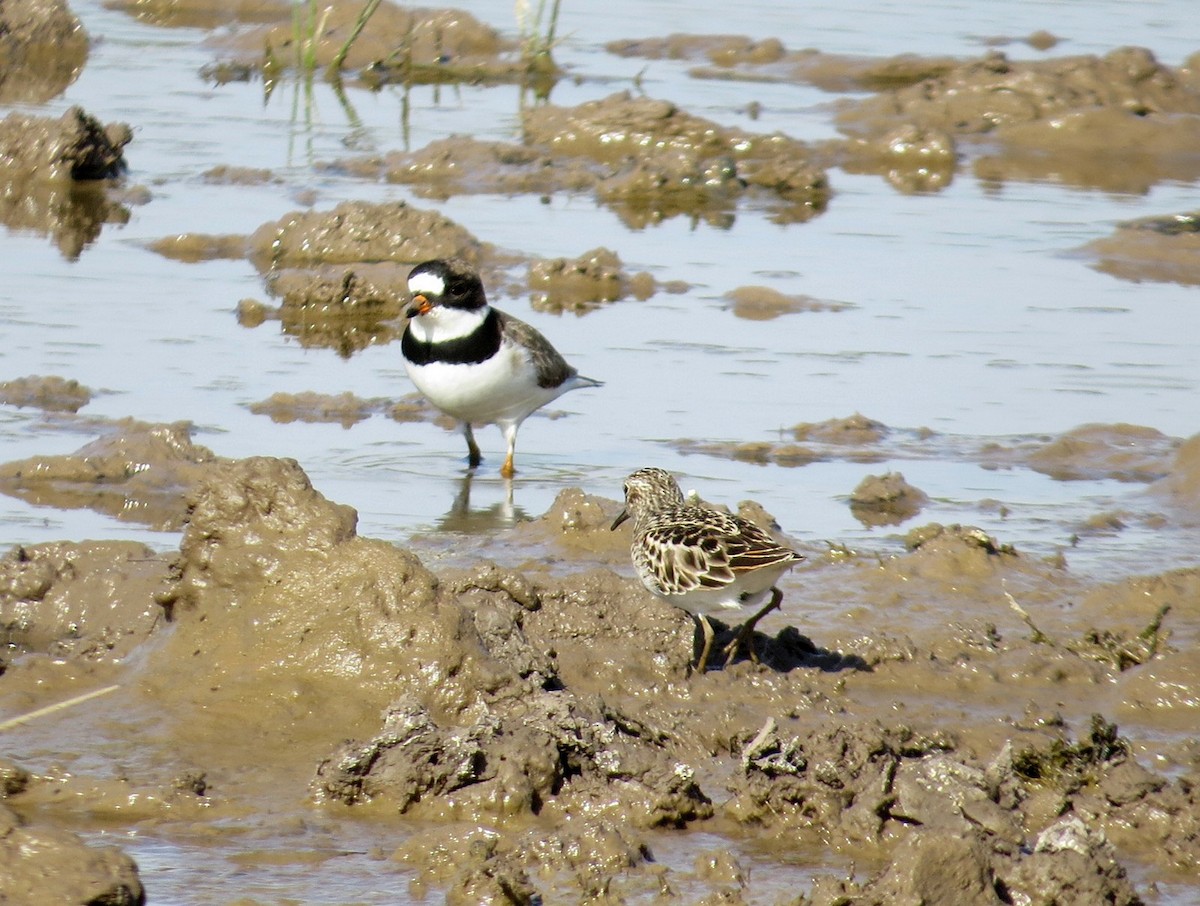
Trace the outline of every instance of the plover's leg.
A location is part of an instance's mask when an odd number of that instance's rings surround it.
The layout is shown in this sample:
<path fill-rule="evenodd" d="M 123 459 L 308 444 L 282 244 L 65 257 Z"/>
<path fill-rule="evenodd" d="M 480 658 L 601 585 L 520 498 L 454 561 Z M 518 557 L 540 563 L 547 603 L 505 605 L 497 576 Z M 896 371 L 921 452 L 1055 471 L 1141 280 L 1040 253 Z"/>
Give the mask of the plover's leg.
<path fill-rule="evenodd" d="M 501 427 L 507 443 L 507 455 L 500 472 L 503 477 L 510 478 L 515 474 L 514 458 L 516 438 L 519 427 L 519 422 L 503 424 Z"/>
<path fill-rule="evenodd" d="M 714 631 L 706 616 L 702 614 L 697 614 L 696 619 L 701 628 L 703 636 L 703 642 L 701 652 L 696 664 L 696 672 L 703 674 L 706 670 L 708 661 L 711 651 L 714 638 Z"/>
<path fill-rule="evenodd" d="M 743 647 L 748 646 L 749 656 L 754 663 L 758 663 L 758 657 L 753 645 L 748 645 L 751 640 L 757 622 L 768 613 L 778 608 L 782 599 L 782 593 L 777 587 L 773 587 L 770 601 L 754 615 L 744 622 L 734 639 L 726 646 L 725 651 L 727 655 L 725 665 L 729 666 Z"/>
<path fill-rule="evenodd" d="M 460 422 L 459 427 L 465 438 L 468 448 L 468 461 L 469 467 L 473 469 L 479 466 L 482 460 L 481 452 L 474 438 L 472 428 L 470 422 Z"/>

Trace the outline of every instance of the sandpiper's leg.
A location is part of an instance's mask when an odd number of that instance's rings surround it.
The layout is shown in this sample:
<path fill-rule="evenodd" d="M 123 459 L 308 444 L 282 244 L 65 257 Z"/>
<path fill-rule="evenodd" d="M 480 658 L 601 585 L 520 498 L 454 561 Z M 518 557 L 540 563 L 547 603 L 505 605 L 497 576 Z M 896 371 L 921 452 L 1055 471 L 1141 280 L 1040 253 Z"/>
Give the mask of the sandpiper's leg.
<path fill-rule="evenodd" d="M 507 455 L 500 472 L 503 477 L 510 478 L 515 474 L 514 458 L 516 438 L 519 426 L 519 424 L 504 424 L 502 428 L 507 444 Z"/>
<path fill-rule="evenodd" d="M 482 460 L 481 452 L 474 438 L 471 425 L 467 422 L 460 422 L 460 428 L 466 440 L 468 448 L 468 461 L 469 467 L 473 469 L 479 466 Z"/>
<path fill-rule="evenodd" d="M 782 599 L 782 593 L 777 587 L 773 587 L 770 601 L 742 625 L 734 639 L 725 648 L 726 656 L 726 666 L 730 665 L 743 647 L 747 647 L 752 661 L 758 664 L 758 655 L 752 644 L 750 644 L 755 627 L 758 621 L 767 614 L 779 607 Z"/>
<path fill-rule="evenodd" d="M 701 628 L 703 636 L 703 642 L 701 652 L 695 667 L 696 672 L 703 674 L 706 670 L 714 638 L 714 631 L 706 616 L 702 614 L 696 616 L 697 621 Z"/>

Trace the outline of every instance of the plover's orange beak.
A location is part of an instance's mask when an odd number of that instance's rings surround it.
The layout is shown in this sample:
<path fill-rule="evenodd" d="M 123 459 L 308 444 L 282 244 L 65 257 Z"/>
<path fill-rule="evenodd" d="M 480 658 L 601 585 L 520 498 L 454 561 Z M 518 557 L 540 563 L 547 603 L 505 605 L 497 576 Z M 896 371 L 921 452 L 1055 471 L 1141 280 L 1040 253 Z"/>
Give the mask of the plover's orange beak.
<path fill-rule="evenodd" d="M 406 312 L 406 317 L 411 318 L 428 313 L 433 307 L 432 303 L 422 294 L 417 294 L 413 296 L 412 303 Z"/>
<path fill-rule="evenodd" d="M 614 530 L 630 517 L 627 509 L 621 512 L 616 518 L 610 527 L 610 531 Z"/>

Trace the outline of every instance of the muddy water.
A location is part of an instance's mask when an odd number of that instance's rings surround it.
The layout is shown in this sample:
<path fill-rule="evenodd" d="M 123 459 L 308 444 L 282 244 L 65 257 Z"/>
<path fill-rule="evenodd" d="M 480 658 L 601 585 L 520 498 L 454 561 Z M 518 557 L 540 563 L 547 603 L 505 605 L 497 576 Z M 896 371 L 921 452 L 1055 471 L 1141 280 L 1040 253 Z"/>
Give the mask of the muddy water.
<path fill-rule="evenodd" d="M 715 502 L 760 501 L 819 568 L 788 581 L 789 599 L 804 603 L 768 621 L 775 632 L 792 625 L 818 643 L 884 666 L 855 692 L 855 716 L 922 715 L 916 723 L 959 723 L 972 711 L 1007 716 L 1011 690 L 921 674 L 924 692 L 912 700 L 907 635 L 924 648 L 987 648 L 987 632 L 973 625 L 948 641 L 937 633 L 947 621 L 998 622 L 1008 640 L 1022 632 L 1000 588 L 973 575 L 975 553 L 906 553 L 905 532 L 930 522 L 974 524 L 1033 560 L 1068 572 L 1003 573 L 1004 587 L 1023 601 L 1080 600 L 1094 583 L 1195 565 L 1195 495 L 1147 494 L 1148 485 L 1171 471 L 1178 442 L 1197 433 L 1196 286 L 1164 279 L 1120 280 L 1078 251 L 1126 221 L 1194 210 L 1195 176 L 1129 181 L 1117 161 L 1099 177 L 986 162 L 986 146 L 930 191 L 833 165 L 829 206 L 807 222 L 780 225 L 769 200 L 749 196 L 715 214 L 683 215 L 636 228 L 589 193 L 455 195 L 433 201 L 409 187 L 361 179 L 324 163 L 418 148 L 451 134 L 517 142 L 525 97 L 517 87 L 453 85 L 334 90 L 283 78 L 268 99 L 259 80 L 219 84 L 201 77 L 224 21 L 164 27 L 91 2 L 73 6 L 94 41 L 84 72 L 59 98 L 19 111 L 56 117 L 72 105 L 135 128 L 124 208 L 83 244 L 17 225 L 0 235 L 3 380 L 56 374 L 93 391 L 78 414 L 0 407 L 0 462 L 71 453 L 94 441 L 112 419 L 194 423 L 194 440 L 222 458 L 294 457 L 325 497 L 358 510 L 358 535 L 413 547 L 432 567 L 473 569 L 482 557 L 557 577 L 599 564 L 629 575 L 619 542 L 558 543 L 505 528 L 546 512 L 565 487 L 612 499 L 632 467 L 661 464 Z M 528 257 L 575 257 L 600 246 L 616 251 L 625 268 L 687 289 L 608 304 L 581 315 L 535 311 L 526 292 L 496 292 L 494 301 L 543 329 L 583 372 L 606 381 L 603 391 L 573 394 L 525 425 L 512 494 L 497 473 L 500 437 L 483 430 L 484 469 L 468 482 L 458 437 L 425 420 L 398 422 L 372 401 L 394 401 L 411 391 L 393 342 L 346 355 L 285 335 L 278 321 L 239 325 L 239 300 L 272 301 L 252 263 L 238 256 L 185 263 L 150 248 L 173 234 L 245 235 L 298 209 L 328 210 L 344 200 L 405 201 L 439 210 L 485 242 Z M 206 748 L 155 767 L 188 729 L 158 727 L 172 698 L 154 688 L 93 709 L 94 722 L 31 724 L 9 735 L 7 754 L 31 771 L 86 777 L 75 829 L 120 844 L 135 857 L 153 902 L 186 901 L 188 891 L 271 900 L 390 902 L 445 885 L 447 874 L 396 854 L 408 834 L 432 849 L 436 814 L 397 826 L 384 807 L 308 806 L 313 767 L 341 740 L 298 718 L 287 740 L 296 751 L 257 773 Z M 605 42 L 685 34 L 747 34 L 829 54 L 977 57 L 995 45 L 1017 61 L 1143 45 L 1174 67 L 1190 55 L 1191 3 L 1153 6 L 1008 4 L 838 5 L 797 14 L 792 3 L 690 9 L 685 22 L 674 4 L 564 11 L 559 62 L 579 78 L 560 81 L 549 100 L 565 108 L 630 88 L 731 128 L 820 142 L 836 136 L 837 105 L 866 93 L 826 91 L 804 82 L 692 77 L 698 61 L 614 55 Z M 845 877 L 854 842 L 779 851 L 787 824 L 749 835 L 727 811 L 719 828 L 649 843 L 682 898 L 735 887 L 748 902 L 774 902 L 820 875 Z M 1059 694 L 1076 737 L 1093 709 L 1119 722 L 1152 767 L 1186 774 L 1196 678 L 1172 661 L 1164 679 L 1097 677 Z M 145 543 L 139 563 L 179 547 L 178 521 L 47 493 L 0 496 L 0 543 L 8 545 L 97 538 Z M 691 692 L 678 650 L 660 649 L 664 726 L 673 707 L 704 716 L 742 694 L 734 682 L 761 683 L 765 702 L 832 711 L 833 686 L 734 674 Z M 897 471 L 926 497 L 916 516 L 865 519 L 849 498 L 866 478 Z M 363 399 L 365 417 L 273 418 L 259 404 L 276 394 L 308 392 Z M 62 677 L 50 663 L 27 667 L 60 697 L 122 679 L 119 667 L 83 662 Z M 1127 860 L 1142 896 L 1162 877 L 1161 902 L 1187 902 L 1194 885 L 1138 854 Z M 1135 633 L 1152 618 L 1115 593 L 1091 607 L 1095 625 Z M 216 823 L 174 785 L 192 762 L 213 776 Z M 336 724 L 340 734 L 364 738 L 386 699 L 365 698 Z M 881 576 L 838 566 L 843 549 L 865 558 L 928 557 Z M 1167 626 L 1184 648 L 1200 624 L 1186 583 Z M 733 291 L 763 285 L 794 303 L 746 313 Z M 835 429 L 857 412 L 883 428 L 848 440 Z M 479 18 L 512 34 L 509 4 L 476 8 Z M 1072 673 L 1011 651 L 1004 669 Z M 695 855 L 732 846 L 739 864 L 704 867 Z M 241 812 L 221 797 L 221 779 L 256 805 Z M 998 730 L 970 730 L 986 762 Z M 282 826 L 249 813 L 268 801 L 285 815 Z M 1047 51 L 1022 40 L 1041 29 L 1061 39 Z M 143 751 L 127 739 L 160 732 L 166 741 Z M 30 813 L 59 821 L 50 794 Z M 559 637 L 530 616 L 525 629 L 535 638 Z M 24 690 L 13 712 L 47 703 Z M 569 688 L 588 687 L 586 674 L 563 672 Z M 897 594 L 897 583 L 919 584 L 928 596 Z M 645 876 L 624 894 L 652 898 Z M 746 744 L 763 722 L 736 730 Z M 1044 696 L 1036 682 L 1016 696 Z M 1063 620 L 1072 639 L 1085 627 Z"/>

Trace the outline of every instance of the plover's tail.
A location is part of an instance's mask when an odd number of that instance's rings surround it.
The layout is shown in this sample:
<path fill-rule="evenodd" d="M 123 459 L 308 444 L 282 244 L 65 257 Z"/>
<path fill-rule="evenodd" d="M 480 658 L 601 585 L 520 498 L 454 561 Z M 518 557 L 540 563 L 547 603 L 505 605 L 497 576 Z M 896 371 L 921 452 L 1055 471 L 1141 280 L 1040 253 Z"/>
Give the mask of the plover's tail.
<path fill-rule="evenodd" d="M 604 382 L 581 375 L 575 374 L 565 382 L 566 390 L 582 389 L 600 387 L 604 386 Z"/>

